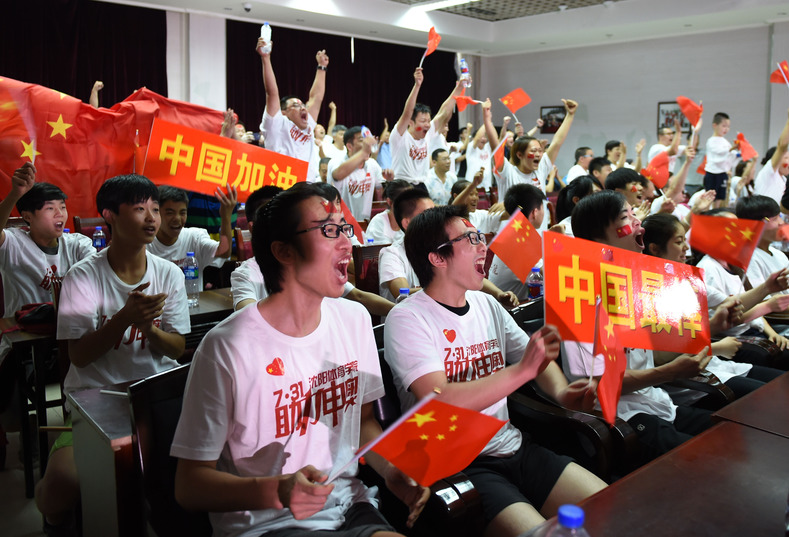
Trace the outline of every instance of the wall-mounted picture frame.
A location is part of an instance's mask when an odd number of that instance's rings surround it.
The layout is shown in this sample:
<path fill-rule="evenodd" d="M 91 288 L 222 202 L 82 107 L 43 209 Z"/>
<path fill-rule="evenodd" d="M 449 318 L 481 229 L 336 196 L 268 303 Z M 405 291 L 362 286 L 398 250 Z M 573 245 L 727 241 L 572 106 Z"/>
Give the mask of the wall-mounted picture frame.
<path fill-rule="evenodd" d="M 668 102 L 658 102 L 657 127 L 656 132 L 664 128 L 674 128 L 674 120 L 679 119 L 681 123 L 681 129 L 683 133 L 689 133 L 691 128 L 689 122 L 682 112 L 676 101 L 672 101 Z"/>
<path fill-rule="evenodd" d="M 544 106 L 540 107 L 540 117 L 543 122 L 540 132 L 543 134 L 551 134 L 556 133 L 564 119 L 566 114 L 565 109 L 563 105 L 557 105 L 555 106 Z"/>

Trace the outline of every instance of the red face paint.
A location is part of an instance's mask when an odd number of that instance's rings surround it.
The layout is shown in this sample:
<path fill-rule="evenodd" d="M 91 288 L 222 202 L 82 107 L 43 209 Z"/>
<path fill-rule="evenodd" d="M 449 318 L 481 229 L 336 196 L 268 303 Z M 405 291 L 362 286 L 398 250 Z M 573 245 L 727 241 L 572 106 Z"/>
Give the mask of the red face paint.
<path fill-rule="evenodd" d="M 616 229 L 617 236 L 620 238 L 624 237 L 633 233 L 632 227 L 629 225 L 625 225 L 621 227 Z"/>
<path fill-rule="evenodd" d="M 633 193 L 637 193 L 638 191 L 638 185 L 634 184 L 631 188 L 631 190 Z"/>
<path fill-rule="evenodd" d="M 527 153 L 526 155 L 527 159 L 531 159 L 529 160 L 536 158 L 536 153 Z"/>

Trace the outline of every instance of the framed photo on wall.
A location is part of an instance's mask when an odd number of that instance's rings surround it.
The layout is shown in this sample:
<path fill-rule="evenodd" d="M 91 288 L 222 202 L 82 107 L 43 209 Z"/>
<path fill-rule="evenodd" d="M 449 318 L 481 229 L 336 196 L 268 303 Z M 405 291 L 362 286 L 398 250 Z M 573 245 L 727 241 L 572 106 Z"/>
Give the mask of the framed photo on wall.
<path fill-rule="evenodd" d="M 688 120 L 681 111 L 679 105 L 674 101 L 669 102 L 659 102 L 658 104 L 657 127 L 656 132 L 664 128 L 674 128 L 674 119 L 679 119 L 681 123 L 681 129 L 683 133 L 689 133 L 691 128 Z"/>
<path fill-rule="evenodd" d="M 563 105 L 556 106 L 546 106 L 540 107 L 540 117 L 543 122 L 540 132 L 543 134 L 552 134 L 556 132 L 563 121 L 566 113 Z"/>

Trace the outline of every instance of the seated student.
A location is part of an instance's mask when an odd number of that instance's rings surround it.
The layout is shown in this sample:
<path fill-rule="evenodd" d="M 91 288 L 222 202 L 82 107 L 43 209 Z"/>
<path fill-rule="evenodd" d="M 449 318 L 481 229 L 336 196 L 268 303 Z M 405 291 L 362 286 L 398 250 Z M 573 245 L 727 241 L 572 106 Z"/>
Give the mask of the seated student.
<path fill-rule="evenodd" d="M 384 181 L 381 168 L 371 155 L 373 146 L 377 142 L 373 136 L 363 137 L 361 127 L 355 126 L 345 131 L 344 138 L 346 151 L 340 156 L 330 160 L 327 177 L 331 179 L 330 183 L 339 190 L 343 200 L 357 221 L 369 220 L 371 211 L 374 192 L 380 189 Z"/>
<path fill-rule="evenodd" d="M 588 147 L 578 147 L 575 152 L 575 163 L 568 171 L 565 180 L 567 186 L 579 177 L 589 175 L 589 165 L 594 156 L 593 150 Z"/>
<path fill-rule="evenodd" d="M 544 193 L 534 186 L 525 184 L 520 184 L 510 187 L 504 200 L 505 210 L 512 215 L 518 208 L 537 231 L 544 218 L 544 202 L 546 198 Z M 529 299 L 529 286 L 520 281 L 517 277 L 498 256 L 494 256 L 490 266 L 488 277 L 490 281 L 500 289 L 513 292 L 520 301 Z M 540 257 L 535 266 L 542 268 L 543 264 Z"/>
<path fill-rule="evenodd" d="M 315 184 L 299 183 L 274 197 L 257 215 L 252 244 L 270 296 L 228 318 L 208 333 L 195 354 L 184 397 L 184 404 L 170 453 L 179 459 L 175 482 L 175 498 L 186 509 L 208 510 L 216 535 L 260 535 L 295 536 L 318 530 L 339 530 L 336 535 L 385 536 L 394 531 L 377 511 L 375 493 L 356 478 L 357 465 L 350 466 L 332 484 L 326 483 L 327 473 L 348 463 L 358 448 L 382 433 L 371 404 L 385 393 L 370 319 L 361 306 L 338 299 L 347 280 L 353 227 L 345 222 L 339 206 L 324 198 Z M 407 478 L 372 451 L 365 458 L 410 509 L 412 523 L 426 501 L 428 490 L 407 484 Z M 325 380 L 336 373 L 342 390 Z M 329 397 L 338 404 L 328 405 Z"/>
<path fill-rule="evenodd" d="M 386 360 L 392 368 L 402 407 L 406 409 L 438 387 L 440 400 L 491 415 L 507 422 L 469 467 L 463 470 L 480 493 L 487 528 L 486 535 L 518 535 L 554 515 L 561 504 L 575 503 L 605 487 L 600 479 L 571 461 L 533 443 L 508 421 L 507 396 L 524 383 L 536 378 L 537 383 L 562 405 L 578 408 L 591 403 L 595 392 L 585 379 L 569 386 L 554 360 L 558 355 L 560 339 L 554 326 L 543 327 L 530 340 L 513 319 L 494 299 L 480 292 L 484 278 L 482 268 L 486 250 L 482 236 L 463 216 L 461 207 L 443 206 L 427 210 L 412 219 L 406 231 L 405 245 L 408 257 L 425 286 L 424 291 L 395 306 L 386 321 L 385 340 Z M 505 367 L 505 360 L 513 365 Z"/>
<path fill-rule="evenodd" d="M 755 194 L 767 196 L 779 203 L 786 187 L 786 179 L 789 174 L 789 117 L 787 120 L 781 133 L 776 147 L 770 148 L 767 152 L 762 162 L 763 167 L 757 175 L 754 181 L 754 190 Z"/>
<path fill-rule="evenodd" d="M 36 183 L 36 169 L 32 164 L 27 163 L 15 171 L 11 179 L 11 191 L 0 204 L 0 273 L 2 277 L 5 316 L 11 316 L 27 304 L 52 301 L 52 284 L 55 279 L 62 278 L 71 266 L 96 252 L 89 237 L 79 234 L 63 234 L 64 227 L 68 225 L 67 196 L 55 185 L 44 182 Z M 5 336 L 0 342 L 0 413 L 9 418 L 2 421 L 10 428 L 17 428 L 15 423 L 18 409 L 9 407 L 16 402 L 17 360 L 5 360 L 11 346 Z M 30 230 L 15 228 L 4 229 L 15 205 Z M 5 431 L 0 424 L 0 448 L 6 445 Z M 3 457 L 0 461 L 0 469 L 4 461 Z"/>
<path fill-rule="evenodd" d="M 717 376 L 723 383 L 730 387 L 737 397 L 747 394 L 782 374 L 780 370 L 740 362 L 732 360 L 743 344 L 731 335 L 711 344 L 712 357 L 706 369 Z M 643 221 L 644 232 L 644 252 L 650 255 L 685 264 L 687 259 L 688 246 L 685 239 L 686 231 L 683 225 L 674 215 L 659 213 L 650 216 Z M 686 404 L 705 405 L 703 399 L 712 398 L 699 391 L 673 388 L 668 390 L 675 402 Z"/>
<path fill-rule="evenodd" d="M 773 198 L 760 195 L 741 198 L 736 205 L 735 212 L 738 218 L 751 220 L 764 221 L 765 225 L 758 246 L 754 252 L 747 270 L 747 279 L 753 287 L 765 282 L 774 272 L 783 270 L 789 267 L 789 259 L 784 252 L 771 245 L 778 240 L 777 233 L 778 229 L 783 223 L 779 205 Z"/>
<path fill-rule="evenodd" d="M 635 216 L 640 220 L 649 214 L 650 203 L 647 197 L 647 189 L 651 189 L 654 193 L 654 188 L 651 182 L 639 173 L 628 168 L 618 168 L 610 173 L 605 180 L 605 189 L 615 191 L 621 193 L 635 212 Z"/>
<path fill-rule="evenodd" d="M 432 152 L 431 157 L 431 167 L 426 182 L 427 189 L 431 197 L 436 205 L 445 205 L 450 202 L 452 186 L 457 182 L 457 177 L 451 170 L 451 160 L 448 151 L 442 147 Z"/>
<path fill-rule="evenodd" d="M 328 174 L 328 165 L 331 159 L 327 157 L 323 157 L 325 158 L 320 158 L 318 168 L 319 177 L 321 182 L 327 182 Z"/>
<path fill-rule="evenodd" d="M 264 279 L 255 257 L 246 260 L 231 273 L 231 289 L 235 311 L 268 297 L 265 285 Z M 386 316 L 394 304 L 376 294 L 360 290 L 347 281 L 343 291 L 342 297 L 362 304 L 371 315 Z M 252 193 L 247 200 L 246 206 L 253 218 L 249 223 L 250 232 L 254 229 L 255 215 L 277 194 L 283 190 L 279 187 L 268 185 Z M 324 198 L 339 204 L 340 197 L 339 192 L 332 186 L 323 183 L 315 185 Z M 352 236 L 352 245 L 356 239 Z"/>
<path fill-rule="evenodd" d="M 124 175 L 108 179 L 98 191 L 96 201 L 98 209 L 112 231 L 113 240 L 107 248 L 72 267 L 63 280 L 58 316 L 57 338 L 67 340 L 71 366 L 64 382 L 66 392 L 109 385 L 140 379 L 177 366 L 176 358 L 183 354 L 185 343 L 184 334 L 190 332 L 190 323 L 182 272 L 174 264 L 148 253 L 145 246 L 154 240 L 160 224 L 158 190 L 147 178 L 137 175 Z M 54 445 L 45 474 L 36 487 L 36 504 L 44 516 L 47 525 L 69 524 L 67 517 L 79 500 L 79 481 L 74 461 L 71 432 L 61 435 Z"/>
<path fill-rule="evenodd" d="M 384 186 L 383 197 L 387 206 L 386 210 L 375 215 L 371 219 L 365 232 L 365 237 L 372 238 L 378 243 L 393 243 L 399 238 L 403 236 L 403 232 L 399 227 L 394 217 L 393 208 L 393 200 L 403 191 L 413 187 L 409 182 L 402 180 L 393 180 L 387 182 Z"/>
<path fill-rule="evenodd" d="M 746 161 L 740 161 L 735 167 L 734 173 L 730 181 L 728 203 L 728 207 L 735 207 L 741 198 L 749 197 L 754 194 L 753 187 L 753 182 L 755 174 L 755 167 L 758 156 Z M 778 201 L 780 204 L 780 197 Z"/>
<path fill-rule="evenodd" d="M 627 363 L 617 415 L 628 422 L 636 432 L 646 461 L 670 450 L 711 426 L 711 411 L 687 406 L 677 406 L 666 391 L 657 386 L 668 381 L 696 376 L 702 371 L 710 360 L 707 349 L 696 355 L 667 353 L 659 353 L 642 349 L 626 349 Z M 572 223 L 576 237 L 639 253 L 643 250 L 643 230 L 631 207 L 622 194 L 608 189 L 581 199 L 573 210 Z M 563 366 L 569 379 L 586 378 L 592 375 L 598 378 L 603 374 L 604 362 L 592 355 L 592 343 L 564 342 L 562 346 Z M 659 366 L 655 363 L 664 355 L 673 359 Z"/>
<path fill-rule="evenodd" d="M 497 232 L 502 222 L 502 218 L 507 216 L 506 214 L 477 208 L 479 199 L 477 188 L 481 182 L 482 172 L 480 169 L 472 181 L 462 180 L 457 181 L 452 187 L 451 192 L 451 205 L 465 205 L 468 212 L 468 218 L 475 226 L 478 230 L 484 234 Z"/>
<path fill-rule="evenodd" d="M 574 237 L 571 224 L 571 218 L 572 210 L 580 199 L 587 196 L 600 191 L 602 188 L 595 179 L 595 178 L 589 175 L 584 175 L 579 177 L 560 191 L 557 198 L 556 207 L 556 214 L 557 224 L 551 227 L 551 231 L 559 232 L 569 236 Z"/>
<path fill-rule="evenodd" d="M 601 190 L 604 189 L 605 181 L 612 170 L 610 161 L 604 157 L 594 157 L 589 164 L 589 175 L 594 178 Z"/>
<path fill-rule="evenodd" d="M 187 252 L 194 252 L 200 269 L 198 272 L 199 288 L 203 289 L 203 269 L 208 266 L 221 266 L 229 258 L 231 253 L 233 230 L 231 226 L 231 217 L 237 203 L 237 193 L 234 187 L 228 187 L 227 196 L 217 187 L 217 198 L 220 203 L 221 224 L 219 241 L 214 241 L 205 229 L 195 227 L 184 228 L 187 218 L 188 195 L 186 191 L 170 186 L 159 186 L 159 209 L 161 224 L 154 240 L 146 246 L 148 251 L 154 255 L 173 262 L 180 266 L 187 256 Z"/>

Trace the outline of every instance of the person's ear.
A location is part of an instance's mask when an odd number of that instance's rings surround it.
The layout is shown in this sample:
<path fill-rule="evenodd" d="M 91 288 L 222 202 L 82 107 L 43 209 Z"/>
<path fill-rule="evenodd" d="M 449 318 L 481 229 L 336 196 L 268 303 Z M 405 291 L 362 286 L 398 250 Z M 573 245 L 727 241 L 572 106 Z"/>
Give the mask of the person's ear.
<path fill-rule="evenodd" d="M 658 245 L 654 243 L 649 243 L 648 248 L 650 255 L 655 256 L 657 257 L 660 252 L 659 253 Z"/>
<path fill-rule="evenodd" d="M 107 208 L 106 208 L 102 211 L 101 215 L 104 219 L 107 224 L 111 226 L 114 224 L 114 219 L 117 215 Z"/>
<path fill-rule="evenodd" d="M 292 265 L 295 258 L 295 250 L 292 245 L 289 244 L 282 241 L 273 241 L 270 248 L 273 256 L 284 266 Z"/>
<path fill-rule="evenodd" d="M 579 196 L 573 196 L 572 199 L 573 204 L 576 205 L 580 199 Z"/>
<path fill-rule="evenodd" d="M 428 259 L 431 264 L 435 267 L 439 268 L 447 266 L 447 262 L 445 258 L 436 252 L 430 252 L 428 255 Z"/>

